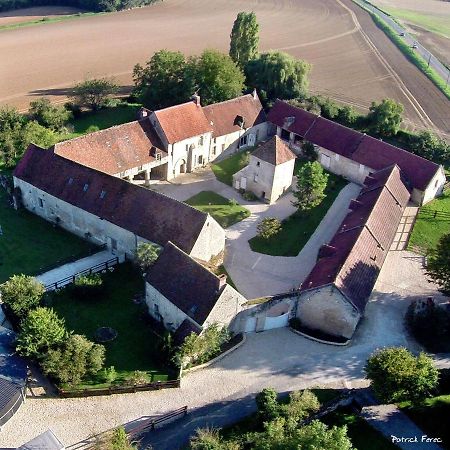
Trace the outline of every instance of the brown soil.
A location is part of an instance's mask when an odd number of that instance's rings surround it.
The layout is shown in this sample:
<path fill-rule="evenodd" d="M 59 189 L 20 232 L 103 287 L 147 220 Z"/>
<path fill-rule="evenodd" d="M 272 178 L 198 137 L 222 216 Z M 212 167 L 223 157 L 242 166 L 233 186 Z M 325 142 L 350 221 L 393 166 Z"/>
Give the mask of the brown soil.
<path fill-rule="evenodd" d="M 82 11 L 80 9 L 69 7 L 50 6 L 48 7 L 39 7 L 27 8 L 4 12 L 0 12 L 0 26 L 10 25 L 38 20 L 44 18 L 54 18 L 67 15 L 75 14 Z"/>
<path fill-rule="evenodd" d="M 450 133 L 450 105 L 441 93 L 403 57 L 365 13 L 348 0 L 247 0 L 178 0 L 167 0 L 149 7 L 75 20 L 0 32 L 0 60 L 9 62 L 0 68 L 0 104 L 10 103 L 24 109 L 35 96 L 47 95 L 58 101 L 63 101 L 67 88 L 88 76 L 114 75 L 119 83 L 130 86 L 132 66 L 138 62 L 143 63 L 157 50 L 164 48 L 180 50 L 188 54 L 200 53 L 206 46 L 228 51 L 230 31 L 236 14 L 243 9 L 256 12 L 260 24 L 261 50 L 280 49 L 312 62 L 311 89 L 364 109 L 369 107 L 371 101 L 387 97 L 403 102 L 409 123 L 424 127 L 428 122 L 412 106 L 392 74 L 375 54 L 376 52 L 358 28 L 349 10 L 355 10 L 364 30 L 386 57 L 408 86 L 432 120 L 440 127 Z"/>

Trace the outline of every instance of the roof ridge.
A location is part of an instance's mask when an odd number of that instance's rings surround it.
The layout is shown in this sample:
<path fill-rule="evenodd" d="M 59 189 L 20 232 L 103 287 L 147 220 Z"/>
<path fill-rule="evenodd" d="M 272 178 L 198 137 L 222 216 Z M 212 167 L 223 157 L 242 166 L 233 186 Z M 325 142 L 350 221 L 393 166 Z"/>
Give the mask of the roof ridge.
<path fill-rule="evenodd" d="M 207 108 L 213 106 L 220 105 L 226 103 L 232 102 L 243 98 L 246 97 L 252 97 L 253 99 L 253 95 L 250 93 L 248 94 L 244 94 L 240 96 L 220 102 L 213 103 L 209 105 L 202 106 L 202 108 Z M 257 97 L 258 99 L 259 101 L 259 97 Z"/>
<path fill-rule="evenodd" d="M 181 103 L 156 110 L 153 110 L 153 113 L 157 114 L 157 113 L 175 108 L 183 106 L 190 104 L 197 106 L 192 100 L 190 100 L 183 103 Z"/>

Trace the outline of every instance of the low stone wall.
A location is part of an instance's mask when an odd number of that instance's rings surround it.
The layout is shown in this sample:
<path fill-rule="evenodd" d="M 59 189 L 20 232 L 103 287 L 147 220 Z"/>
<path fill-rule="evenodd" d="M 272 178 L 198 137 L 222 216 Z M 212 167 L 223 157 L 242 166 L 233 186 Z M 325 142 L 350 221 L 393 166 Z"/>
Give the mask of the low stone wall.
<path fill-rule="evenodd" d="M 324 344 L 338 346 L 347 346 L 350 342 L 350 340 L 345 341 L 347 342 L 341 343 L 330 341 L 323 340 L 309 335 L 302 332 L 291 327 L 289 327 L 290 331 L 311 340 Z"/>

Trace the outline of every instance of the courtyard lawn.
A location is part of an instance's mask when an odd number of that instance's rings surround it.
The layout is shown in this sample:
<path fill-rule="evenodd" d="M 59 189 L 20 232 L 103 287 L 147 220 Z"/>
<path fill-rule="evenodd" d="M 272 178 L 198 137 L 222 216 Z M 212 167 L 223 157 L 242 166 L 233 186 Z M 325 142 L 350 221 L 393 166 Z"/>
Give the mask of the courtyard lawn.
<path fill-rule="evenodd" d="M 186 203 L 201 211 L 208 213 L 224 228 L 226 228 L 250 216 L 250 211 L 238 204 L 233 204 L 227 199 L 212 191 L 204 191 L 186 200 Z"/>
<path fill-rule="evenodd" d="M 403 412 L 420 428 L 430 437 L 442 438 L 444 444 L 439 444 L 444 448 L 450 448 L 450 429 L 448 425 L 448 419 L 450 416 L 450 395 L 442 395 L 425 400 L 424 405 L 420 406 L 413 406 L 406 402 L 399 405 Z"/>
<path fill-rule="evenodd" d="M 80 300 L 71 295 L 70 288 L 53 295 L 49 303 L 60 316 L 65 319 L 67 328 L 78 334 L 84 334 L 89 340 L 94 340 L 96 330 L 101 327 L 110 327 L 117 331 L 118 335 L 116 339 L 106 344 L 106 356 L 105 367 L 114 366 L 118 378 L 112 384 L 120 384 L 136 370 L 147 372 L 148 381 L 168 380 L 170 370 L 161 347 L 161 338 L 152 331 L 152 327 L 148 319 L 147 308 L 145 304 L 136 304 L 132 298 L 137 294 L 144 293 L 144 283 L 141 273 L 129 263 L 116 266 L 113 273 L 107 272 L 103 277 L 107 292 L 99 298 Z M 95 387 L 105 387 L 109 385 L 102 379 L 101 373 L 88 380 L 81 386 L 74 388 Z"/>
<path fill-rule="evenodd" d="M 50 223 L 23 209 L 17 211 L 8 205 L 8 198 L 5 190 L 0 187 L 0 225 L 2 232 L 0 236 L 0 283 L 4 282 L 12 275 L 22 273 L 32 275 L 48 267 L 69 259 L 78 259 L 87 255 L 95 247 L 83 240 L 59 228 L 55 227 Z"/>
<path fill-rule="evenodd" d="M 320 420 L 330 426 L 336 425 L 338 426 L 347 425 L 347 433 L 352 442 L 353 446 L 358 449 L 371 450 L 377 450 L 381 449 L 386 450 L 398 450 L 398 447 L 393 444 L 379 432 L 373 428 L 349 408 L 340 408 Z"/>
<path fill-rule="evenodd" d="M 250 247 L 253 251 L 274 256 L 297 256 L 312 235 L 335 200 L 340 191 L 348 183 L 341 177 L 329 173 L 328 184 L 325 191 L 326 195 L 325 199 L 317 206 L 306 212 L 296 212 L 282 222 L 282 230 L 276 235 L 268 239 L 264 239 L 258 236 L 256 236 L 249 240 Z M 302 162 L 296 163 L 296 173 Z"/>
<path fill-rule="evenodd" d="M 447 189 L 443 195 L 427 204 L 421 208 L 416 220 L 413 231 L 410 237 L 408 248 L 422 253 L 426 253 L 436 247 L 439 240 L 444 234 L 450 233 L 450 189 Z M 437 213 L 435 218 L 434 216 L 435 210 Z"/>
<path fill-rule="evenodd" d="M 232 156 L 217 163 L 212 165 L 211 167 L 217 179 L 222 182 L 231 186 L 232 186 L 232 176 L 237 172 L 246 166 L 249 162 L 248 151 L 243 151 L 238 153 L 237 153 Z"/>

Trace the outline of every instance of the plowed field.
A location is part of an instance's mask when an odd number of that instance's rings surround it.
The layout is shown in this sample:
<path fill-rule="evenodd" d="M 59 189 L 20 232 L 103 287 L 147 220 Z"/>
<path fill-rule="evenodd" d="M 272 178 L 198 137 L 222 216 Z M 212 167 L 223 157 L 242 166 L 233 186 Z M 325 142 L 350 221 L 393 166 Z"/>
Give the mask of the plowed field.
<path fill-rule="evenodd" d="M 180 50 L 188 54 L 200 53 L 206 46 L 228 51 L 230 29 L 237 12 L 244 10 L 255 11 L 260 22 L 261 50 L 280 49 L 312 62 L 311 89 L 364 109 L 374 100 L 390 97 L 402 102 L 405 106 L 407 121 L 410 127 L 437 127 L 450 134 L 450 104 L 436 88 L 399 54 L 395 53 L 396 49 L 373 24 L 368 16 L 349 0 L 208 0 L 165 0 L 160 3 L 145 8 L 0 32 L 0 104 L 10 103 L 24 109 L 35 96 L 47 95 L 61 101 L 68 87 L 88 76 L 113 75 L 122 85 L 130 85 L 133 65 L 147 60 L 154 51 L 163 48 Z M 396 72 L 399 63 L 408 76 L 403 80 Z M 389 62 L 383 57 L 386 52 L 390 58 Z M 365 29 L 370 28 L 370 37 Z"/>

